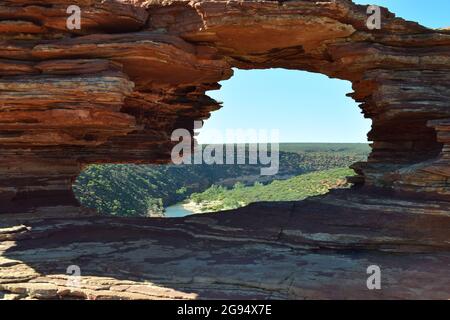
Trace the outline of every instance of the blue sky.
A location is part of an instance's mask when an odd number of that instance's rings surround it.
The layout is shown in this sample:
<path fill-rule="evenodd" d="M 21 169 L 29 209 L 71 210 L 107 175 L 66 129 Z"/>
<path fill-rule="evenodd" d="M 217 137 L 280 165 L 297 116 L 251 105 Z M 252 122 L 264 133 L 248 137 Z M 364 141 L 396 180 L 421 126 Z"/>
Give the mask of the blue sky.
<path fill-rule="evenodd" d="M 220 110 L 213 113 L 210 119 L 206 123 L 199 136 L 199 143 L 221 143 L 220 138 L 210 134 L 212 129 L 225 133 L 225 129 L 260 129 L 264 130 L 279 129 L 281 142 L 367 142 L 366 134 L 370 129 L 371 121 L 363 118 L 359 108 L 353 100 L 344 95 L 352 91 L 350 82 L 328 78 L 323 75 L 304 72 L 279 69 L 236 71 L 232 79 L 222 82 L 223 88 L 218 91 L 212 91 L 207 94 L 224 103 L 224 107 Z M 398 16 L 410 20 L 416 21 L 430 28 L 436 28 L 450 26 L 450 0 L 373 0 L 372 4 L 381 5 L 387 7 Z M 368 4 L 368 1 L 356 0 L 360 4 Z"/>

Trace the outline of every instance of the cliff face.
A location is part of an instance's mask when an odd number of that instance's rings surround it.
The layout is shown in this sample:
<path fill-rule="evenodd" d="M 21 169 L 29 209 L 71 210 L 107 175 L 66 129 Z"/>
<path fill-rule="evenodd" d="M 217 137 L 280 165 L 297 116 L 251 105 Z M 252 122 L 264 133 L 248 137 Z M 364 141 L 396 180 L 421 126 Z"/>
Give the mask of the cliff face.
<path fill-rule="evenodd" d="M 205 119 L 221 105 L 204 94 L 206 90 L 219 88 L 218 82 L 232 77 L 232 67 L 248 69 L 277 67 L 316 72 L 351 81 L 355 92 L 351 96 L 360 103 L 365 116 L 374 120 L 369 137 L 374 143 L 369 162 L 354 165 L 359 175 L 353 182 L 368 187 L 381 187 L 443 199 L 449 196 L 450 120 L 449 96 L 450 76 L 450 32 L 432 30 L 398 18 L 383 8 L 381 30 L 368 31 L 366 8 L 345 0 L 323 2 L 309 1 L 263 2 L 245 1 L 169 1 L 85 0 L 75 1 L 81 9 L 81 30 L 67 30 L 67 9 L 74 1 L 62 0 L 5 0 L 0 5 L 0 153 L 0 211 L 9 212 L 59 205 L 77 205 L 71 191 L 71 183 L 82 166 L 92 163 L 159 163 L 170 161 L 170 135 L 174 128 L 192 129 L 194 120 Z"/>
<path fill-rule="evenodd" d="M 323 1 L 241 1 L 45 0 L 3 0 L 0 5 L 0 204 L 0 214 L 0 298 L 230 298 L 449 298 L 450 160 L 450 31 L 434 31 L 396 17 L 383 8 L 381 30 L 368 31 L 366 8 L 345 0 Z M 374 146 L 368 162 L 353 165 L 359 175 L 351 180 L 359 187 L 300 202 L 252 205 L 239 211 L 179 219 L 127 219 L 89 216 L 87 210 L 79 209 L 70 186 L 82 167 L 91 163 L 162 163 L 170 161 L 171 131 L 178 128 L 192 129 L 194 120 L 205 119 L 221 105 L 204 94 L 207 90 L 219 88 L 218 82 L 231 77 L 233 67 L 248 69 L 277 67 L 316 72 L 353 82 L 353 98 L 360 103 L 364 115 L 374 121 L 369 137 Z M 366 286 L 366 268 L 373 263 L 382 267 L 382 291 L 369 291 Z M 81 30 L 66 29 L 66 8 L 75 3 L 81 7 Z M 72 285 L 65 269 L 70 265 L 80 266 L 82 274 L 77 285 Z"/>

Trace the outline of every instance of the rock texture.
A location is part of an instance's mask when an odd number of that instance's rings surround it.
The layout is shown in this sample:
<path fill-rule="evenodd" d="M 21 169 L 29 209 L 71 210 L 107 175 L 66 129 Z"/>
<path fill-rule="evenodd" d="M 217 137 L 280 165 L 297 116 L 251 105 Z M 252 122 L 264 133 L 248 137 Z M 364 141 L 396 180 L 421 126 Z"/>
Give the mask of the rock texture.
<path fill-rule="evenodd" d="M 351 96 L 360 103 L 365 116 L 374 120 L 369 137 L 373 142 L 373 151 L 368 162 L 354 165 L 359 175 L 352 181 L 369 188 L 388 188 L 397 192 L 411 192 L 432 198 L 447 199 L 449 195 L 450 119 L 449 103 L 450 33 L 446 30 L 432 30 L 396 17 L 383 8 L 381 30 L 368 31 L 366 9 L 347 0 L 325 1 L 214 1 L 45 0 L 5 0 L 0 6 L 0 129 L 1 165 L 0 198 L 3 212 L 23 212 L 54 205 L 75 205 L 70 184 L 83 166 L 92 163 L 156 163 L 169 161 L 170 135 L 174 128 L 192 129 L 194 120 L 205 119 L 221 105 L 204 94 L 206 90 L 219 88 L 218 82 L 232 77 L 232 67 L 248 69 L 276 67 L 316 72 L 351 81 L 355 92 Z M 68 30 L 66 8 L 75 2 L 81 9 L 81 30 Z"/>
<path fill-rule="evenodd" d="M 255 299 L 450 299 L 450 280 L 448 273 L 450 262 L 450 244 L 448 234 L 450 227 L 450 204 L 437 202 L 433 209 L 424 208 L 422 202 L 380 196 L 367 200 L 364 195 L 355 193 L 351 196 L 336 192 L 325 197 L 314 198 L 301 202 L 270 204 L 255 204 L 237 211 L 201 215 L 182 219 L 134 219 L 103 217 L 61 218 L 24 217 L 0 218 L 0 296 L 10 299 L 204 299 L 218 298 Z M 367 290 L 367 267 L 376 264 L 381 268 L 381 290 Z M 80 266 L 81 276 L 77 281 L 65 272 L 70 265 Z"/>
<path fill-rule="evenodd" d="M 450 32 L 446 29 L 432 30 L 397 17 L 383 8 L 381 30 L 368 30 L 366 8 L 348 0 L 320 1 L 283 1 L 3 0 L 0 5 L 0 202 L 1 219 L 0 236 L 0 293 L 6 298 L 241 298 L 449 298 L 450 126 Z M 353 82 L 353 98 L 359 102 L 365 117 L 371 118 L 374 124 L 369 136 L 374 148 L 367 162 L 355 164 L 355 189 L 297 203 L 256 205 L 234 212 L 176 220 L 140 220 L 97 217 L 79 207 L 70 185 L 84 166 L 93 163 L 163 163 L 170 160 L 171 134 L 175 128 L 193 129 L 193 121 L 205 119 L 221 105 L 204 94 L 208 90 L 221 88 L 217 83 L 232 76 L 232 67 L 247 69 L 283 68 L 316 72 Z M 381 264 L 385 288 L 380 291 L 368 291 L 365 285 L 366 269 L 369 264 Z M 66 29 L 67 7 L 76 3 L 82 8 L 82 30 Z M 73 263 L 82 267 L 81 286 L 67 285 L 66 268 Z"/>

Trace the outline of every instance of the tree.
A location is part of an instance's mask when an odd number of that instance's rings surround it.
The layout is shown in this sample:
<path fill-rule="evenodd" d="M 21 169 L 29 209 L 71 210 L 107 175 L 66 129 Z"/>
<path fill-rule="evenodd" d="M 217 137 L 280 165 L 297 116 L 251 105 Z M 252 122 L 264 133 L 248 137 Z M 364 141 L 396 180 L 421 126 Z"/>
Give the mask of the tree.
<path fill-rule="evenodd" d="M 150 217 L 163 217 L 164 215 L 164 209 L 163 202 L 161 198 L 146 198 L 145 202 L 146 202 L 147 209 L 147 213 L 146 215 Z"/>

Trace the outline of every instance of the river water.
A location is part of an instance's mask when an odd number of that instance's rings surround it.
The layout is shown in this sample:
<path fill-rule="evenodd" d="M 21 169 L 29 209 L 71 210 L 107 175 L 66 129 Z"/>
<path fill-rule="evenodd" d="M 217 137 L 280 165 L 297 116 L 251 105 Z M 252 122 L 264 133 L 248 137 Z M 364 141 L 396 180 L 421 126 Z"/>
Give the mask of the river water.
<path fill-rule="evenodd" d="M 181 205 L 183 204 L 178 204 L 165 208 L 165 217 L 169 218 L 182 217 L 183 217 L 195 214 L 194 213 L 194 212 L 187 210 Z"/>

